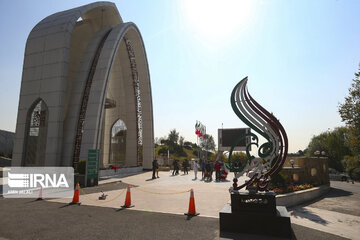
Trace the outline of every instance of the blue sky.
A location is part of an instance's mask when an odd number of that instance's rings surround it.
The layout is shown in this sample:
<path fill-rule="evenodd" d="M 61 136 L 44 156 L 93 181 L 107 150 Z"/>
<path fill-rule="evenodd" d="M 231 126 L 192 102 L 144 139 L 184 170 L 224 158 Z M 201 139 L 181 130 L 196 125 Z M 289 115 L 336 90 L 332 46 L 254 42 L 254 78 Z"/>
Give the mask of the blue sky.
<path fill-rule="evenodd" d="M 155 137 L 166 136 L 171 129 L 176 128 L 185 139 L 195 142 L 194 126 L 197 119 L 207 126 L 207 132 L 217 138 L 217 130 L 223 124 L 224 128 L 246 127 L 232 111 L 229 100 L 232 88 L 245 76 L 249 77 L 248 87 L 251 95 L 262 105 L 280 119 L 288 134 L 290 153 L 306 147 L 312 136 L 343 125 L 337 111 L 338 104 L 344 100 L 360 61 L 360 1 L 353 0 L 295 1 L 273 1 L 195 0 L 173 1 L 163 0 L 143 1 L 115 1 L 124 22 L 130 21 L 137 24 L 143 36 L 149 63 L 153 96 Z M 2 90 L 0 96 L 0 129 L 15 131 L 16 117 L 19 97 L 24 51 L 27 37 L 31 30 L 40 20 L 53 13 L 89 3 L 81 0 L 74 1 L 36 0 L 31 1 L 13 0 L 0 0 L 0 7 L 3 11 L 0 17 L 0 84 Z"/>

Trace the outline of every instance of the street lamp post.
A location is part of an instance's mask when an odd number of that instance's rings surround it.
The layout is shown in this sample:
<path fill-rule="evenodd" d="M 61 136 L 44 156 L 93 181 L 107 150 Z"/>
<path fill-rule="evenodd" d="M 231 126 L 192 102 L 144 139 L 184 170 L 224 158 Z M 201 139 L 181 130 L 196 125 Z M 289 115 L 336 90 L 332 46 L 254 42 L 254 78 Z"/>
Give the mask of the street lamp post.
<path fill-rule="evenodd" d="M 290 159 L 290 163 L 292 167 L 293 169 L 294 167 L 294 160 L 292 159 Z"/>
<path fill-rule="evenodd" d="M 322 156 L 325 157 L 326 153 L 327 152 L 323 151 L 318 150 L 314 152 L 314 155 L 318 157 L 319 159 L 321 155 Z"/>

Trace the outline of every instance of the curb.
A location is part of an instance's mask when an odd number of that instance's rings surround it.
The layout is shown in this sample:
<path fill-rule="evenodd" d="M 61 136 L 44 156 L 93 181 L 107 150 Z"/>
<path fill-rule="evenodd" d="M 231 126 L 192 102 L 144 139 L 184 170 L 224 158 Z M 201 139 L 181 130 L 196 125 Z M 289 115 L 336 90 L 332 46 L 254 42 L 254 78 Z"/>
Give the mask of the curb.
<path fill-rule="evenodd" d="M 318 187 L 313 187 L 313 188 L 295 192 L 285 194 L 281 194 L 276 196 L 276 202 L 278 206 L 292 207 L 293 206 L 299 205 L 317 198 L 327 193 L 330 189 L 330 184 L 325 184 L 327 185 L 322 185 Z"/>

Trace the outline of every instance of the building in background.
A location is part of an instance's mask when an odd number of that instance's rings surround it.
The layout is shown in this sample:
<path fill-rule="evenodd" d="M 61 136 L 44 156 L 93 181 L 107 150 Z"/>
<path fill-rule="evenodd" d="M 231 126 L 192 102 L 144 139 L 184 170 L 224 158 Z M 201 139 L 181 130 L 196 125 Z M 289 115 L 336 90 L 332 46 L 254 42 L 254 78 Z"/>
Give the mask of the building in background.
<path fill-rule="evenodd" d="M 153 156 L 153 117 L 151 87 L 147 58 L 140 31 L 134 23 L 123 21 L 114 3 L 108 2 L 96 2 L 87 5 L 53 14 L 40 21 L 32 30 L 27 39 L 25 53 L 12 162 L 12 166 L 72 166 L 76 169 L 79 161 L 88 159 L 88 149 L 100 149 L 100 167 L 107 167 L 112 164 L 120 167 L 141 166 L 150 169 Z"/>

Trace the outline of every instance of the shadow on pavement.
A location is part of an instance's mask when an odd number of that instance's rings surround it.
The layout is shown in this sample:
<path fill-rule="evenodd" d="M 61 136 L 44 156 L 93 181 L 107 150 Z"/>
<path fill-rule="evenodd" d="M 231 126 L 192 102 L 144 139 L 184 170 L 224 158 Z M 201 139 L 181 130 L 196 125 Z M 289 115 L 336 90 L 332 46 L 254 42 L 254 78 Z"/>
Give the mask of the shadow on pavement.
<path fill-rule="evenodd" d="M 194 215 L 187 215 L 186 218 L 186 220 L 190 220 L 194 217 L 196 216 Z"/>
<path fill-rule="evenodd" d="M 318 215 L 313 213 L 312 211 L 307 209 L 303 207 L 300 207 L 295 209 L 289 214 L 292 216 L 296 218 L 304 218 L 310 220 L 310 221 L 318 223 L 322 225 L 327 225 L 329 222 L 322 218 Z"/>
<path fill-rule="evenodd" d="M 44 199 L 36 199 L 32 200 L 24 203 L 26 204 L 31 203 L 40 202 Z"/>
<path fill-rule="evenodd" d="M 68 204 L 61 206 L 58 208 L 63 208 L 71 206 L 79 206 L 82 204 L 80 203 L 68 203 Z"/>
<path fill-rule="evenodd" d="M 353 195 L 353 193 L 348 191 L 336 188 L 331 187 L 330 191 L 321 198 L 331 198 L 340 197 L 349 196 Z"/>

